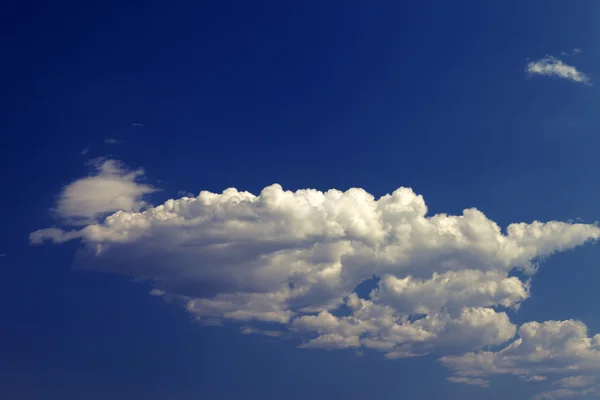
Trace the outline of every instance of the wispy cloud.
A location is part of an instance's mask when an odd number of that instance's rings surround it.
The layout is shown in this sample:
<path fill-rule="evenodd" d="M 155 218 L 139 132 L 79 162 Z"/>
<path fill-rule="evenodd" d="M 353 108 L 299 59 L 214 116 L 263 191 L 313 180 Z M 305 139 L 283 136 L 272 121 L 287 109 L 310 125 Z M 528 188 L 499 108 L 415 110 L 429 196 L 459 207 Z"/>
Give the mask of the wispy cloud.
<path fill-rule="evenodd" d="M 252 334 L 261 335 L 273 337 L 278 337 L 282 336 L 282 332 L 281 331 L 273 330 L 267 330 L 256 328 L 249 326 L 244 326 L 241 330 L 242 334 L 248 335 Z"/>
<path fill-rule="evenodd" d="M 547 56 L 539 60 L 530 62 L 526 66 L 527 73 L 531 76 L 535 75 L 546 76 L 551 76 L 572 81 L 574 82 L 586 84 L 591 84 L 589 77 L 585 74 L 577 69 L 576 67 L 566 64 L 561 60 L 552 56 Z"/>
<path fill-rule="evenodd" d="M 526 382 L 541 382 L 546 380 L 547 378 L 548 377 L 538 375 L 535 375 L 531 376 L 521 376 L 520 379 Z"/>
<path fill-rule="evenodd" d="M 112 138 L 108 138 L 103 141 L 107 144 L 117 144 L 122 143 L 122 140 L 120 140 Z"/>
<path fill-rule="evenodd" d="M 564 388 L 573 388 L 584 387 L 594 385 L 596 381 L 595 377 L 591 376 L 573 376 L 569 377 L 565 377 L 553 383 L 559 385 Z"/>
<path fill-rule="evenodd" d="M 487 380 L 482 379 L 478 378 L 458 377 L 450 377 L 449 376 L 448 381 L 454 383 L 463 383 L 465 384 L 478 386 L 485 387 L 489 387 L 490 385 L 489 381 Z"/>
<path fill-rule="evenodd" d="M 144 124 L 135 122 L 136 123 L 132 123 L 131 125 L 132 127 L 143 128 L 144 126 Z"/>
<path fill-rule="evenodd" d="M 89 151 L 89 149 L 88 148 L 84 148 L 80 153 L 82 155 L 86 155 Z"/>
<path fill-rule="evenodd" d="M 565 52 L 561 52 L 561 55 L 564 56 L 575 56 L 583 52 L 582 51 L 582 50 L 578 48 L 574 48 L 571 53 Z"/>

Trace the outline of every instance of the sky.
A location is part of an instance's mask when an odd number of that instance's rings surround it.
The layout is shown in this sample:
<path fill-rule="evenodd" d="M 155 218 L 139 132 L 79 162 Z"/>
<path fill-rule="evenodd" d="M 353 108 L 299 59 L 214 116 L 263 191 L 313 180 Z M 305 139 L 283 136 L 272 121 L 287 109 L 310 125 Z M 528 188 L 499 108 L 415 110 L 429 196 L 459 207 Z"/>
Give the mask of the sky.
<path fill-rule="evenodd" d="M 1 183 L 0 265 L 4 285 L 0 295 L 0 398 L 20 400 L 299 399 L 592 399 L 600 396 L 600 329 L 598 283 L 600 178 L 597 160 L 600 96 L 597 85 L 600 75 L 600 2 L 587 0 L 377 2 L 337 1 L 268 2 L 151 2 L 38 2 L 9 4 L 0 17 L 3 82 L 0 159 Z"/>

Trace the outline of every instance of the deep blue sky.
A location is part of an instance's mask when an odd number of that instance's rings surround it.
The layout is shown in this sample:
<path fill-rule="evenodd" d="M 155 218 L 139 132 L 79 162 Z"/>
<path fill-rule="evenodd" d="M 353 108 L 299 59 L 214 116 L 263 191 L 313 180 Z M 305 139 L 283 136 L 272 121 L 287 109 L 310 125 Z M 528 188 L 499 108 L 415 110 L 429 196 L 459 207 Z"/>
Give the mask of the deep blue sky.
<path fill-rule="evenodd" d="M 0 166 L 2 220 L 0 232 L 0 265 L 4 287 L 0 292 L 0 397 L 8 399 L 175 399 L 427 399 L 529 398 L 536 390 L 509 376 L 492 390 L 445 382 L 449 373 L 432 358 L 390 361 L 371 351 L 358 358 L 352 351 L 300 351 L 293 342 L 239 334 L 237 327 L 202 327 L 179 306 L 148 295 L 148 286 L 118 276 L 69 271 L 76 245 L 30 247 L 27 237 L 32 230 L 56 224 L 49 210 L 62 186 L 86 172 L 85 161 L 91 156 L 113 156 L 146 171 L 146 176 L 163 190 L 152 197 L 158 202 L 177 195 L 178 191 L 222 190 L 231 186 L 255 192 L 276 181 L 288 189 L 361 187 L 378 196 L 408 185 L 423 194 L 432 212 L 460 213 L 466 207 L 477 207 L 504 227 L 510 222 L 578 218 L 590 223 L 598 219 L 600 199 L 597 153 L 600 123 L 598 88 L 557 79 L 525 76 L 526 61 L 579 48 L 584 52 L 568 60 L 595 80 L 600 76 L 600 3 L 593 1 L 436 1 L 420 2 L 305 1 L 301 2 L 104 2 L 92 5 L 82 2 L 38 2 L 7 5 L 0 18 L 2 88 Z M 550 259 L 534 280 L 533 295 L 513 317 L 513 321 L 581 318 L 594 334 L 600 331 L 597 313 L 598 248 L 588 247 Z M 124 141 L 118 145 L 103 144 L 107 137 Z"/>

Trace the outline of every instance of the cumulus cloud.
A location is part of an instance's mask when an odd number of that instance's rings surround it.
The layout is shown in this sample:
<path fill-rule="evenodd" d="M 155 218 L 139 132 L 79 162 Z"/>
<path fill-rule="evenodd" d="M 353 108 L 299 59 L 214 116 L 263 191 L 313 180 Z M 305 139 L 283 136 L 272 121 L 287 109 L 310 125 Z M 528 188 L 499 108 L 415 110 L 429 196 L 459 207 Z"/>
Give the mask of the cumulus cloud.
<path fill-rule="evenodd" d="M 514 307 L 529 296 L 529 283 L 522 281 L 515 277 L 507 277 L 505 273 L 498 271 L 464 270 L 460 271 L 450 271 L 440 274 L 434 273 L 431 279 L 421 280 L 410 276 L 403 278 L 398 278 L 392 275 L 386 275 L 380 280 L 378 289 L 372 292 L 371 297 L 380 303 L 392 305 L 397 310 L 407 314 L 413 314 L 437 312 L 445 308 L 449 310 L 456 310 L 466 306 L 488 306 L 501 305 L 505 307 Z"/>
<path fill-rule="evenodd" d="M 78 266 L 153 281 L 153 295 L 177 297 L 185 302 L 187 310 L 201 320 L 244 322 L 243 333 L 287 332 L 300 338 L 302 348 L 372 350 L 382 352 L 388 360 L 430 354 L 447 355 L 440 360 L 455 373 L 450 382 L 487 386 L 484 376 L 507 372 L 534 381 L 547 372 L 572 369 L 573 363 L 595 367 L 596 337 L 588 339 L 585 325 L 577 321 L 528 323 L 519 328 L 511 322 L 506 311 L 516 308 L 530 296 L 530 283 L 539 261 L 559 251 L 572 249 L 600 237 L 600 228 L 593 224 L 536 221 L 515 223 L 503 229 L 477 209 L 466 209 L 459 215 L 429 214 L 423 197 L 404 187 L 378 198 L 361 189 L 319 191 L 311 189 L 287 191 L 277 184 L 264 188 L 258 195 L 230 188 L 220 193 L 200 192 L 198 196 L 184 196 L 141 211 L 141 196 L 155 189 L 135 181 L 141 173 L 125 171 L 117 162 L 99 164 L 97 174 L 74 183 L 97 179 L 101 186 L 106 179 L 125 184 L 128 201 L 115 204 L 111 197 L 78 196 L 77 207 L 63 207 L 69 216 L 96 216 L 108 210 L 116 212 L 100 221 L 90 222 L 79 230 L 43 229 L 29 235 L 33 244 L 78 240 L 83 244 L 75 259 Z M 371 293 L 365 299 L 358 296 L 354 288 L 374 278 Z M 258 324 L 279 325 L 276 329 L 262 329 Z M 490 346 L 505 347 L 496 353 L 488 350 Z M 60 197 L 70 199 L 73 191 Z M 519 278 L 511 273 L 520 270 Z"/>
<path fill-rule="evenodd" d="M 537 381 L 534 374 L 564 374 L 600 371 L 600 333 L 589 338 L 586 325 L 579 320 L 532 322 L 523 324 L 519 329 L 518 338 L 497 352 L 486 351 L 472 352 L 457 356 L 446 356 L 441 358 L 442 363 L 453 370 L 456 375 L 467 377 L 481 377 L 496 374 L 509 374 L 521 376 L 526 380 Z M 553 383 L 561 388 L 540 393 L 533 399 L 557 399 L 574 397 L 600 392 L 600 388 L 595 385 L 596 381 L 592 376 L 581 375 L 564 377 Z"/>
<path fill-rule="evenodd" d="M 93 170 L 91 175 L 74 181 L 63 188 L 54 209 L 58 215 L 71 221 L 88 221 L 119 210 L 126 211 L 138 211 L 147 204 L 143 200 L 144 196 L 156 190 L 150 185 L 138 183 L 145 173 L 140 169 L 131 171 L 124 167 L 119 161 L 113 160 L 95 159 L 90 164 Z M 57 229 L 44 233 L 38 232 L 37 237 L 47 235 L 49 239 L 59 242 L 71 239 L 76 236 L 62 235 Z"/>
<path fill-rule="evenodd" d="M 564 63 L 563 61 L 552 56 L 547 56 L 539 60 L 530 62 L 526 65 L 526 71 L 530 76 L 534 75 L 551 76 L 576 82 L 586 84 L 590 84 L 590 80 L 588 76 L 580 71 L 575 67 Z"/>

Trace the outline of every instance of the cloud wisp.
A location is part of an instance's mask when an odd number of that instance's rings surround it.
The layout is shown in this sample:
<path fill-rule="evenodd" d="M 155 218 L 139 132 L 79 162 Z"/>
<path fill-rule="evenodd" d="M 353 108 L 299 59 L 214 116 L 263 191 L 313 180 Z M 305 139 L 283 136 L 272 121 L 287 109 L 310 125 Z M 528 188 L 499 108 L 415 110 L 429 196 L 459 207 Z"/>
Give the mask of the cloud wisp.
<path fill-rule="evenodd" d="M 287 191 L 277 184 L 266 187 L 257 195 L 230 187 L 221 193 L 200 192 L 198 196 L 184 196 L 153 207 L 142 202 L 142 196 L 156 189 L 137 182 L 143 172 L 126 170 L 117 160 L 97 161 L 95 173 L 72 183 L 63 190 L 57 206 L 60 215 L 95 219 L 73 230 L 46 228 L 30 234 L 31 243 L 78 241 L 83 245 L 76 257 L 77 266 L 153 281 L 152 295 L 181 299 L 189 313 L 210 323 L 232 321 L 244 324 L 243 334 L 294 335 L 301 339 L 301 348 L 372 350 L 382 352 L 388 360 L 434 353 L 454 374 L 448 381 L 486 387 L 494 374 L 513 374 L 528 382 L 542 382 L 551 374 L 573 375 L 573 364 L 583 369 L 600 370 L 600 334 L 589 338 L 585 324 L 577 321 L 530 322 L 518 327 L 510 321 L 507 311 L 514 310 L 530 296 L 530 285 L 541 259 L 600 238 L 600 228 L 594 224 L 551 222 L 514 223 L 503 229 L 477 209 L 466 209 L 459 215 L 429 214 L 424 198 L 405 186 L 378 198 L 361 189 L 319 191 L 312 189 Z M 356 286 L 372 281 L 369 296 L 358 296 Z M 491 352 L 490 345 L 502 348 Z M 100 220 L 106 211 L 112 214 Z"/>
<path fill-rule="evenodd" d="M 104 140 L 105 145 L 106 144 L 118 144 L 122 143 L 122 140 L 120 140 L 113 138 L 108 138 Z"/>
<path fill-rule="evenodd" d="M 534 76 L 534 75 L 554 77 L 569 80 L 573 82 L 591 85 L 590 78 L 585 74 L 577 69 L 576 67 L 566 64 L 561 60 L 552 56 L 547 56 L 539 60 L 530 62 L 526 65 L 526 71 L 529 76 Z"/>
<path fill-rule="evenodd" d="M 582 50 L 578 48 L 574 48 L 570 53 L 568 52 L 561 52 L 561 56 L 565 56 L 570 57 L 576 56 L 582 53 Z"/>

